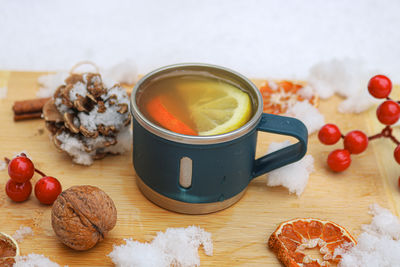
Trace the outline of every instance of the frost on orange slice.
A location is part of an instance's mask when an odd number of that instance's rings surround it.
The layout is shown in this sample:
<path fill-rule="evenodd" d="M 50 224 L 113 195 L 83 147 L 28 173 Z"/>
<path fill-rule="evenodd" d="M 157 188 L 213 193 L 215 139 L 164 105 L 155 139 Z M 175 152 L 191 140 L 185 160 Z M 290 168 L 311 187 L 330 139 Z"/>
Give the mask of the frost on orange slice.
<path fill-rule="evenodd" d="M 19 254 L 19 248 L 17 242 L 10 236 L 6 234 L 0 232 L 0 266 L 6 266 L 4 267 L 12 266 L 15 262 L 15 257 L 20 255 Z"/>
<path fill-rule="evenodd" d="M 291 107 L 300 101 L 308 101 L 312 106 L 317 106 L 318 102 L 318 97 L 316 94 L 312 94 L 311 96 L 306 99 L 299 91 L 305 86 L 299 83 L 294 83 L 290 81 L 281 81 L 275 82 L 271 81 L 267 81 L 260 87 L 260 91 L 262 95 L 264 104 L 263 108 L 263 112 L 273 114 L 284 114 Z"/>
<path fill-rule="evenodd" d="M 349 248 L 356 244 L 356 240 L 352 237 L 346 229 L 333 222 L 310 218 L 296 219 L 281 223 L 277 229 L 273 232 L 268 241 L 268 246 L 277 256 L 280 261 L 286 266 L 294 267 L 297 266 L 308 267 L 317 266 L 330 266 L 339 262 L 342 257 L 334 254 L 335 249 L 339 247 Z M 321 255 L 321 259 L 312 256 L 307 254 L 306 249 L 318 248 Z"/>

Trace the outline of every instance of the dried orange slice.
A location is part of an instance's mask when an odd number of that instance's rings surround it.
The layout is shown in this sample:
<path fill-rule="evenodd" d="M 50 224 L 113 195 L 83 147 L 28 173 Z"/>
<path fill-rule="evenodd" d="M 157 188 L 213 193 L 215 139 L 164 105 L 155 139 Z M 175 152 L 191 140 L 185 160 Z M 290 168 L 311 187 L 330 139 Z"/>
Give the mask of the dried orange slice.
<path fill-rule="evenodd" d="M 285 80 L 276 82 L 270 81 L 265 82 L 260 88 L 260 91 L 262 95 L 264 104 L 263 109 L 264 113 L 277 114 L 284 114 L 289 108 L 295 104 L 300 101 L 308 101 L 312 106 L 317 106 L 318 102 L 318 97 L 316 94 L 312 94 L 308 99 L 302 96 L 299 91 L 304 87 L 302 84 L 290 82 Z"/>
<path fill-rule="evenodd" d="M 333 222 L 310 218 L 304 218 L 302 219 L 294 219 L 281 223 L 275 231 L 270 237 L 268 243 L 269 248 L 275 253 L 280 261 L 286 266 L 294 267 L 297 266 L 308 267 L 327 266 L 338 263 L 342 257 L 334 254 L 335 249 L 341 246 L 348 248 L 356 244 L 356 240 L 352 237 L 348 231 L 339 225 Z M 307 254 L 306 249 L 312 249 L 317 247 L 322 257 L 319 259 Z"/>
<path fill-rule="evenodd" d="M 20 255 L 19 254 L 19 248 L 17 242 L 10 236 L 4 233 L 0 233 L 0 266 L 6 266 L 4 267 L 12 266 L 15 262 L 15 257 Z"/>

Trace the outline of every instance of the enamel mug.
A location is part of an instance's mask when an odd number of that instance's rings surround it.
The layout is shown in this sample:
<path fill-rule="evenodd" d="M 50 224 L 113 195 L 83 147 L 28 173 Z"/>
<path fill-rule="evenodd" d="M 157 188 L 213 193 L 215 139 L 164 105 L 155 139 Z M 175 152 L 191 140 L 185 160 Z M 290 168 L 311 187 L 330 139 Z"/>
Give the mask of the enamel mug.
<path fill-rule="evenodd" d="M 226 68 L 214 65 L 185 63 L 172 65 L 160 68 L 144 76 L 135 86 L 131 95 L 131 110 L 133 121 L 133 165 L 138 176 L 136 180 L 141 192 L 150 200 L 161 207 L 177 212 L 191 214 L 202 214 L 214 212 L 229 207 L 240 199 L 244 194 L 249 183 L 255 178 L 265 173 L 299 160 L 305 155 L 307 148 L 308 131 L 302 122 L 293 118 L 263 113 L 263 102 L 261 94 L 257 87 L 247 78 L 236 72 Z M 149 121 L 138 108 L 137 101 L 144 89 L 151 90 L 151 82 L 173 75 L 184 75 L 186 74 L 211 75 L 236 86 L 249 94 L 253 104 L 253 114 L 250 120 L 243 126 L 235 130 L 224 134 L 209 136 L 192 136 L 179 134 L 165 129 Z M 290 136 L 296 138 L 298 142 L 277 151 L 255 159 L 258 131 Z"/>

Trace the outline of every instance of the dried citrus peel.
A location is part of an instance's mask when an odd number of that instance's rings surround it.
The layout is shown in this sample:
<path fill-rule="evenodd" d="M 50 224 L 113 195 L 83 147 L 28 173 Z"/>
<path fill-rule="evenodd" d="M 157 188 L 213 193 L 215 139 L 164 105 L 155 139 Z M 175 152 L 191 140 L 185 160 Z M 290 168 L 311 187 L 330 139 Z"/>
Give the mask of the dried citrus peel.
<path fill-rule="evenodd" d="M 262 95 L 264 104 L 263 105 L 263 110 L 265 113 L 276 114 L 284 114 L 287 110 L 298 102 L 304 101 L 308 101 L 312 105 L 316 107 L 318 104 L 318 97 L 316 94 L 312 94 L 312 96 L 305 98 L 299 91 L 305 87 L 302 84 L 289 81 L 279 81 L 275 82 L 271 81 L 267 81 L 260 87 L 260 91 Z"/>
<path fill-rule="evenodd" d="M 0 266 L 12 266 L 15 262 L 15 257 L 19 256 L 20 250 L 19 252 L 19 247 L 16 241 L 10 236 L 4 233 L 0 233 Z"/>
<path fill-rule="evenodd" d="M 296 219 L 281 223 L 275 231 L 270 237 L 268 241 L 268 246 L 275 253 L 280 261 L 287 266 L 300 266 L 304 267 L 317 266 L 329 266 L 330 264 L 337 263 L 341 259 L 340 255 L 334 255 L 335 249 L 342 246 L 350 247 L 349 244 L 356 245 L 356 240 L 344 228 L 333 222 L 310 218 Z M 314 248 L 319 248 L 319 251 L 322 255 L 322 260 L 318 259 L 306 254 L 306 249 L 311 249 Z"/>

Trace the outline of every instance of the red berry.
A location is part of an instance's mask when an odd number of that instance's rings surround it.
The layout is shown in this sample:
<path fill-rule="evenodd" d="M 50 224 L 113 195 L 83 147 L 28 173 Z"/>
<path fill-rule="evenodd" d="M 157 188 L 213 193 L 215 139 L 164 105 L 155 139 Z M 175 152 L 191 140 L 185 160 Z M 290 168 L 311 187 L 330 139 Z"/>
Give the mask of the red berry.
<path fill-rule="evenodd" d="M 398 164 L 400 164 L 400 145 L 398 145 L 394 151 L 394 157 Z"/>
<path fill-rule="evenodd" d="M 392 100 L 387 100 L 379 105 L 376 112 L 378 120 L 383 124 L 387 125 L 391 125 L 397 122 L 400 116 L 400 108 L 399 104 Z"/>
<path fill-rule="evenodd" d="M 339 141 L 340 137 L 341 139 L 341 134 L 339 129 L 336 125 L 332 124 L 325 124 L 320 130 L 318 134 L 318 137 L 321 143 L 328 145 L 332 145 Z"/>
<path fill-rule="evenodd" d="M 376 98 L 386 98 L 388 97 L 390 93 L 392 88 L 392 84 L 390 79 L 383 75 L 377 75 L 373 77 L 369 80 L 368 86 L 368 90 L 370 94 Z"/>
<path fill-rule="evenodd" d="M 35 186 L 35 195 L 38 200 L 43 204 L 51 205 L 57 199 L 58 195 L 62 192 L 62 188 L 60 183 L 56 178 L 48 176 L 46 176 L 37 181 L 37 182 Z"/>
<path fill-rule="evenodd" d="M 328 157 L 327 162 L 330 169 L 336 172 L 340 172 L 345 170 L 346 169 L 350 166 L 351 162 L 350 152 L 348 150 L 344 149 L 338 149 L 331 152 Z"/>
<path fill-rule="evenodd" d="M 364 152 L 368 145 L 368 137 L 361 131 L 356 130 L 348 133 L 344 138 L 344 148 L 350 152 L 352 154 L 358 154 Z"/>
<path fill-rule="evenodd" d="M 32 185 L 30 181 L 28 181 L 24 183 L 17 183 L 13 180 L 11 179 L 7 182 L 5 190 L 9 198 L 16 202 L 20 202 L 24 201 L 28 199 L 32 191 Z"/>
<path fill-rule="evenodd" d="M 11 179 L 18 183 L 22 183 L 26 182 L 30 180 L 34 174 L 34 166 L 31 160 L 25 156 L 17 156 L 9 162 L 8 169 L 8 173 Z"/>

